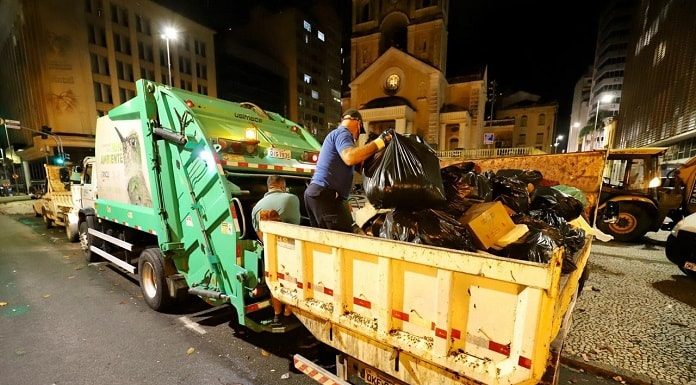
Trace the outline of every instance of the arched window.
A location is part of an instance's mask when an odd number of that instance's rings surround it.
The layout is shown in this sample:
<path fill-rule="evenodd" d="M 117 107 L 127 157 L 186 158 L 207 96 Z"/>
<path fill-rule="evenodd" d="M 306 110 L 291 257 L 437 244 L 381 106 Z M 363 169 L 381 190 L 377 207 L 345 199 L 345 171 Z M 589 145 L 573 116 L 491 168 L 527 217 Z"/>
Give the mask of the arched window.
<path fill-rule="evenodd" d="M 520 119 L 520 127 L 525 127 L 527 126 L 527 122 L 528 118 L 527 115 L 523 115 Z"/>
<path fill-rule="evenodd" d="M 543 113 L 538 116 L 538 125 L 544 125 L 545 123 L 545 114 Z"/>
<path fill-rule="evenodd" d="M 451 150 L 453 150 L 459 147 L 459 139 L 455 137 L 453 137 L 449 139 L 448 149 Z"/>

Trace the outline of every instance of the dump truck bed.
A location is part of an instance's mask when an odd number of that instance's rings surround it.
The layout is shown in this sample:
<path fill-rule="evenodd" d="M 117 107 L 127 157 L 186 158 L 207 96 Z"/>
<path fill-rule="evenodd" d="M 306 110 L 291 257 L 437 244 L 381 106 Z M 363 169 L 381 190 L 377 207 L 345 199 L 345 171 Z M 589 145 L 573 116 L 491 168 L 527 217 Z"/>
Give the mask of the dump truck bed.
<path fill-rule="evenodd" d="M 584 249 L 575 256 L 576 270 L 566 275 L 561 275 L 562 253 L 557 249 L 548 265 L 498 257 L 484 252 L 473 253 L 273 222 L 261 222 L 261 230 L 264 234 L 266 281 L 274 296 L 295 308 L 295 314 L 318 339 L 400 381 L 413 384 L 534 384 L 540 381 L 551 362 L 551 343 L 557 336 L 575 294 L 590 253 L 591 238 L 587 236 Z M 575 177 L 564 175 L 566 185 L 582 176 L 595 179 L 594 187 L 585 186 L 584 190 L 596 193 L 599 189 L 605 153 L 594 153 L 596 168 L 575 170 Z M 525 167 L 544 171 L 549 157 L 538 156 L 536 160 L 524 159 Z M 514 162 L 506 164 L 497 161 L 497 168 L 518 168 Z"/>

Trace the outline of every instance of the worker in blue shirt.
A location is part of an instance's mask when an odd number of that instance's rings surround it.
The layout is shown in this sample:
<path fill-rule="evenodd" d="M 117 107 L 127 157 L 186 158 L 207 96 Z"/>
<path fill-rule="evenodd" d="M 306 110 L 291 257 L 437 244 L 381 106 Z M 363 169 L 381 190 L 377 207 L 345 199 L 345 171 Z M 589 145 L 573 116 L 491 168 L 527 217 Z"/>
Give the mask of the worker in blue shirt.
<path fill-rule="evenodd" d="M 358 232 L 359 228 L 354 223 L 348 207 L 347 200 L 352 186 L 354 167 L 384 148 L 392 139 L 391 131 L 386 131 L 374 140 L 362 146 L 355 145 L 360 133 L 364 133 L 364 129 L 361 115 L 357 109 L 349 109 L 342 116 L 341 124 L 327 135 L 322 146 L 314 175 L 304 194 L 305 204 L 311 225 L 315 227 L 348 232 Z"/>

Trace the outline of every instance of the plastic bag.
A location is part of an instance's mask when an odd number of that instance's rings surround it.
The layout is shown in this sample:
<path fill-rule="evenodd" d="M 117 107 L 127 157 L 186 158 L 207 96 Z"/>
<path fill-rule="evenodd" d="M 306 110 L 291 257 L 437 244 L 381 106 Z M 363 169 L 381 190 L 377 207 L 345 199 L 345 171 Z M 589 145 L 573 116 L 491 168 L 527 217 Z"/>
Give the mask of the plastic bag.
<path fill-rule="evenodd" d="M 508 207 L 516 212 L 524 212 L 528 211 L 530 203 L 530 197 L 527 188 L 527 183 L 521 181 L 515 177 L 507 177 L 495 175 L 491 175 L 491 184 L 493 192 L 493 197 L 495 201 L 500 201 Z"/>
<path fill-rule="evenodd" d="M 552 186 L 552 188 L 564 194 L 564 195 L 572 197 L 580 201 L 583 207 L 588 207 L 589 203 L 584 193 L 579 189 L 571 186 L 565 185 L 555 185 L 557 186 Z"/>
<path fill-rule="evenodd" d="M 562 217 L 567 221 L 575 219 L 583 213 L 583 206 L 581 202 L 574 198 L 566 195 L 559 191 L 549 187 L 543 187 L 543 186 L 534 190 L 532 198 L 531 208 L 535 210 L 548 210 Z"/>
<path fill-rule="evenodd" d="M 368 199 L 375 208 L 405 207 L 419 209 L 441 206 L 446 201 L 442 179 L 440 173 L 439 160 L 433 150 L 417 136 L 406 137 L 395 133 L 391 142 L 384 151 L 379 162 L 374 162 L 363 169 L 363 185 Z"/>
<path fill-rule="evenodd" d="M 568 273 L 574 271 L 576 268 L 574 261 L 579 251 L 582 250 L 585 244 L 585 231 L 579 228 L 575 228 L 567 223 L 563 218 L 551 212 L 542 210 L 533 210 L 526 214 L 517 214 L 512 217 L 514 224 L 524 224 L 536 231 L 542 231 L 558 245 L 564 247 L 562 273 Z"/>
<path fill-rule="evenodd" d="M 529 232 L 523 237 L 507 246 L 503 249 L 504 256 L 515 259 L 524 260 L 540 263 L 548 263 L 552 257 L 554 250 L 559 247 L 558 243 L 552 238 L 555 238 L 546 232 L 536 228 L 530 228 Z"/>
<path fill-rule="evenodd" d="M 381 228 L 383 225 L 385 218 L 387 214 L 385 213 L 379 213 L 367 221 L 363 224 L 362 229 L 365 234 L 370 236 L 379 237 Z"/>
<path fill-rule="evenodd" d="M 525 183 L 529 184 L 533 184 L 534 186 L 538 186 L 543 178 L 542 172 L 535 170 L 506 169 L 502 169 L 495 172 L 498 177 L 515 178 Z"/>
<path fill-rule="evenodd" d="M 492 200 L 492 191 L 489 178 L 473 171 L 475 167 L 474 163 L 470 162 L 449 166 L 441 170 L 447 204 L 445 210 L 447 213 L 455 217 L 459 217 L 470 208 L 473 204 L 490 201 Z"/>
<path fill-rule="evenodd" d="M 471 235 L 465 227 L 454 218 L 441 211 L 432 209 L 416 211 L 401 210 L 397 209 L 387 214 L 381 227 L 380 234 L 381 238 L 404 241 L 414 243 L 449 248 L 459 250 L 476 251 Z"/>

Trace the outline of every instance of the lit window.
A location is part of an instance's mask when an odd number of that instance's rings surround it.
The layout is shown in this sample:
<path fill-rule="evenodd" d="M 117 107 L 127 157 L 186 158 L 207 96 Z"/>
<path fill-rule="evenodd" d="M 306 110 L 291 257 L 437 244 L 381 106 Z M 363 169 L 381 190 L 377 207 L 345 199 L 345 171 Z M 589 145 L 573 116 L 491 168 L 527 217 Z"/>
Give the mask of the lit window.
<path fill-rule="evenodd" d="M 317 91 L 313 90 L 312 89 L 311 94 L 313 99 L 319 99 L 319 93 Z"/>
<path fill-rule="evenodd" d="M 304 74 L 304 82 L 308 84 L 311 84 L 312 80 L 311 76 L 307 74 Z"/>
<path fill-rule="evenodd" d="M 318 30 L 317 35 L 319 39 L 319 40 L 324 41 L 325 41 L 325 37 L 324 32 L 323 34 L 320 30 L 319 32 Z"/>
<path fill-rule="evenodd" d="M 309 32 L 311 32 L 311 25 L 308 21 L 304 20 L 303 26 L 304 24 L 304 29 L 308 31 Z"/>
<path fill-rule="evenodd" d="M 297 98 L 299 99 L 299 106 L 303 106 L 304 104 L 304 99 L 301 97 Z"/>
<path fill-rule="evenodd" d="M 305 43 L 308 44 L 309 42 L 309 37 L 306 33 L 305 35 Z"/>

